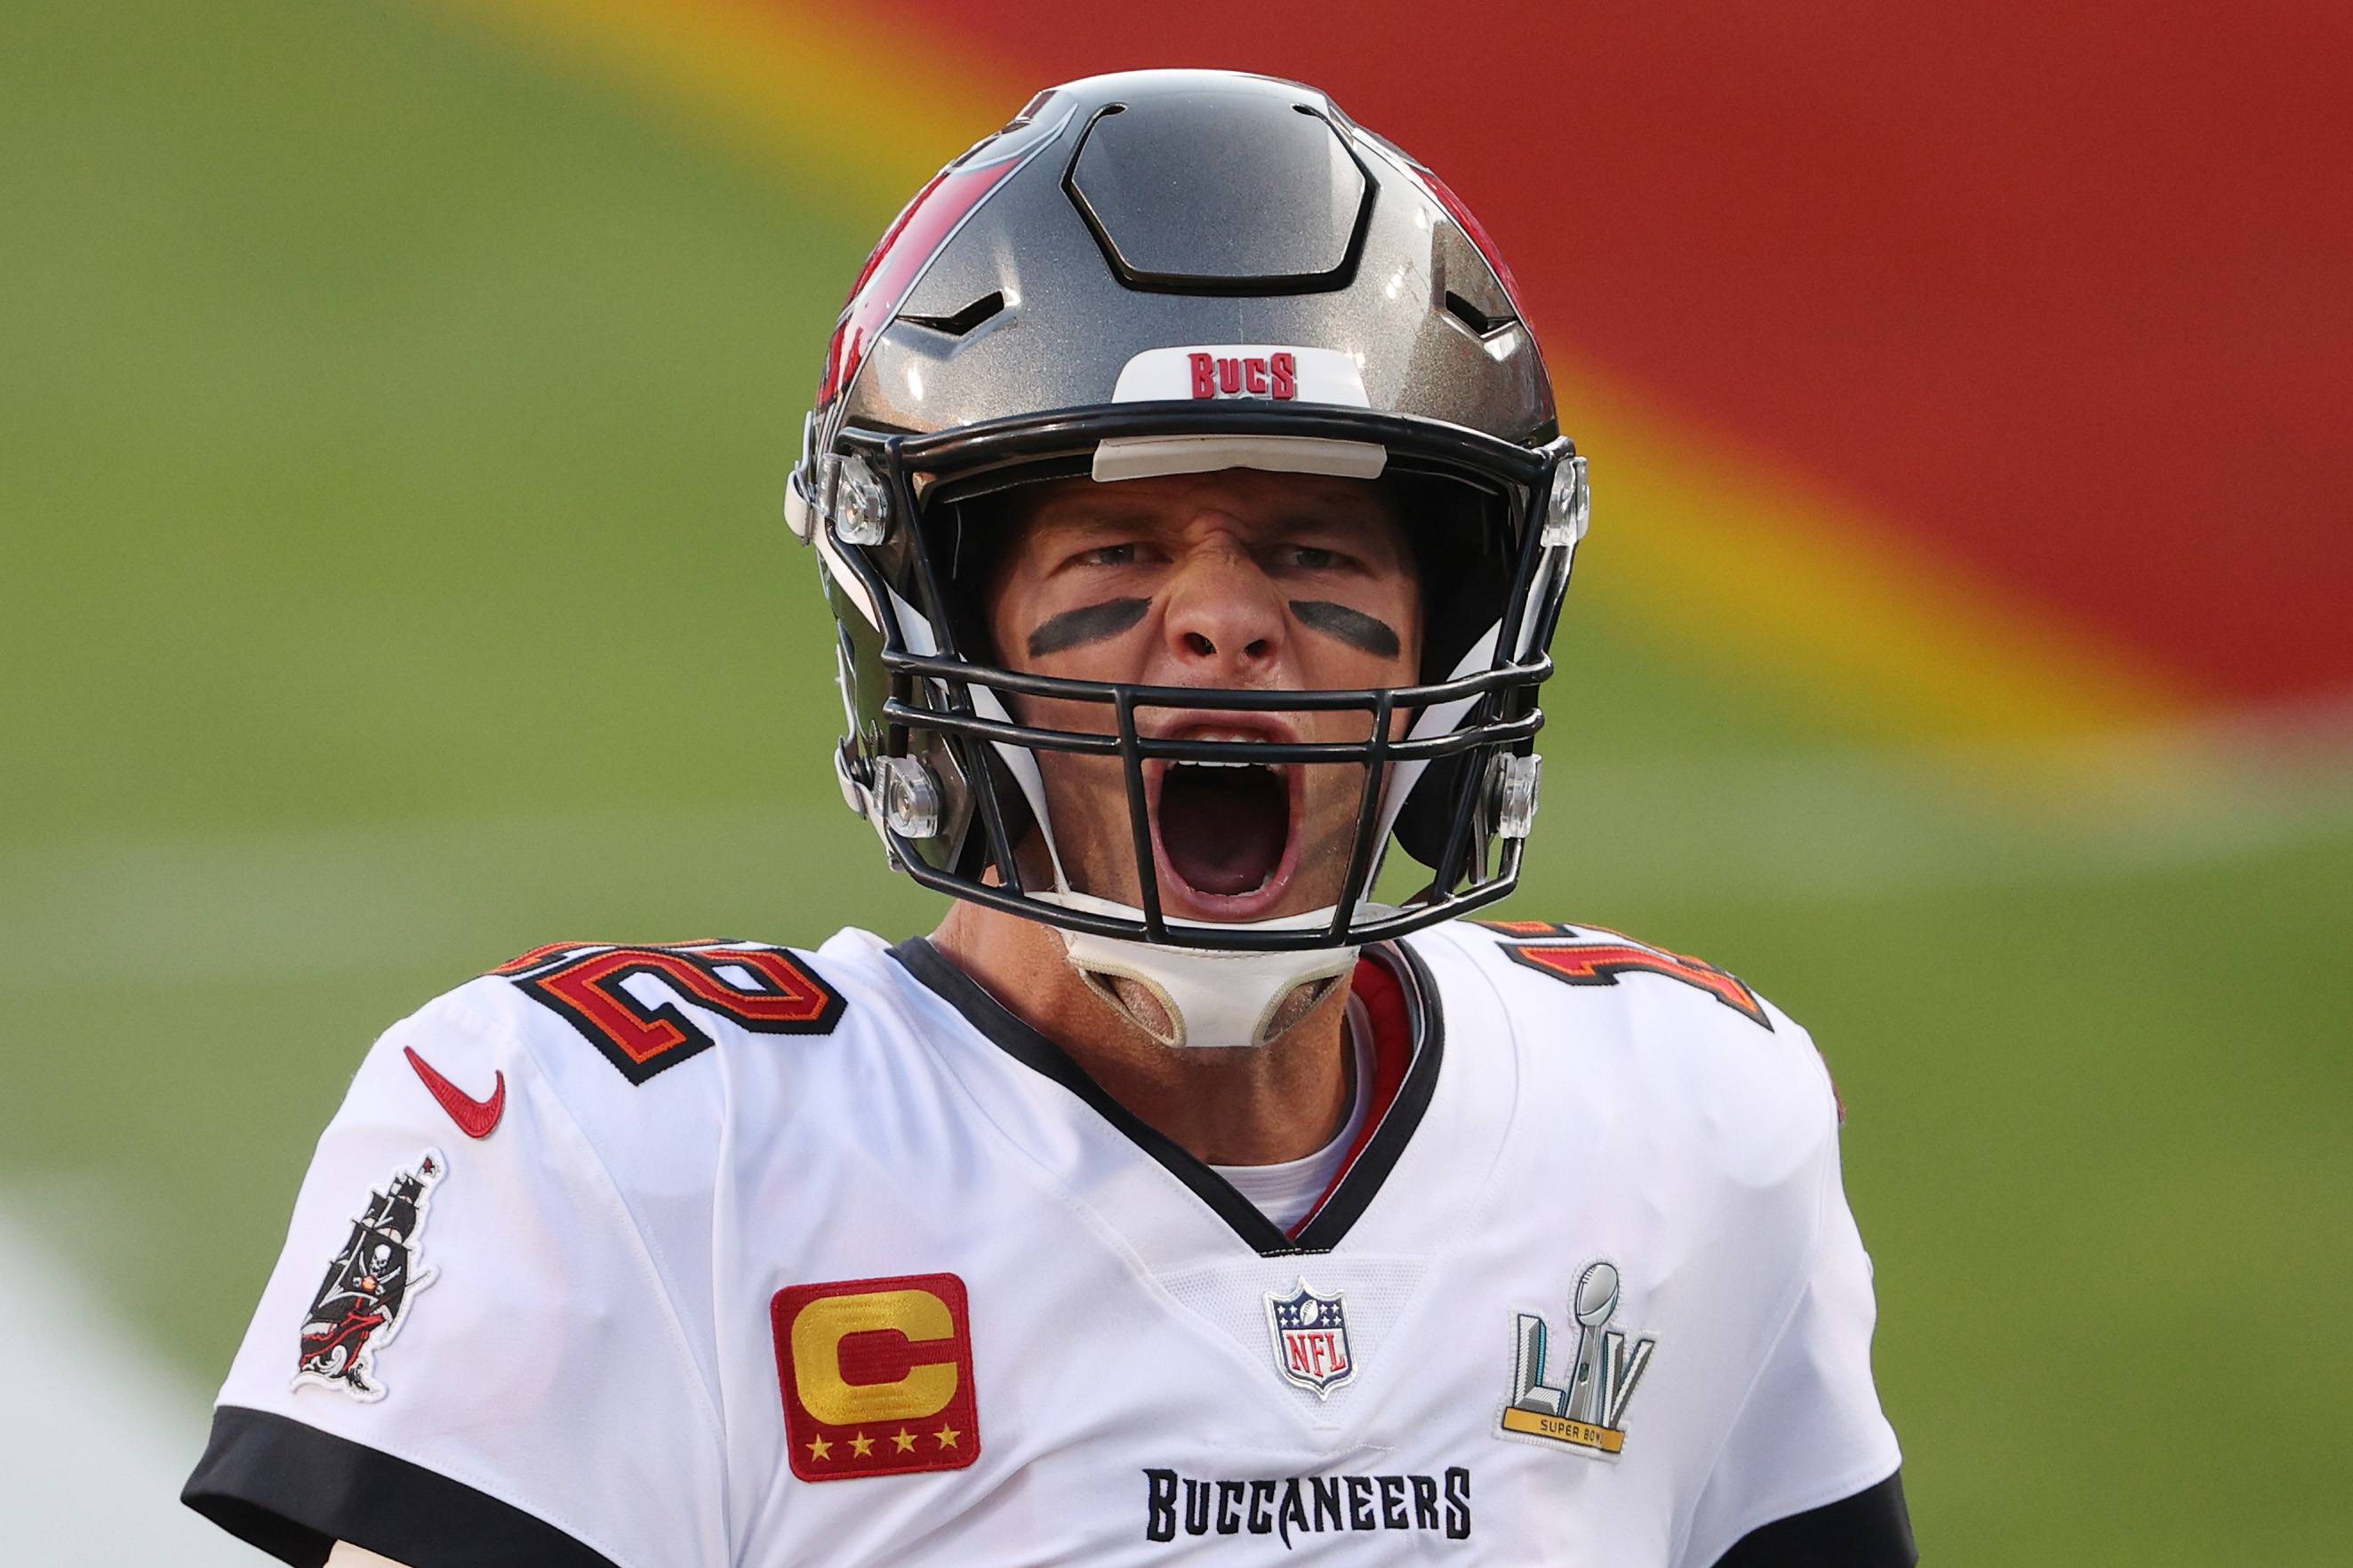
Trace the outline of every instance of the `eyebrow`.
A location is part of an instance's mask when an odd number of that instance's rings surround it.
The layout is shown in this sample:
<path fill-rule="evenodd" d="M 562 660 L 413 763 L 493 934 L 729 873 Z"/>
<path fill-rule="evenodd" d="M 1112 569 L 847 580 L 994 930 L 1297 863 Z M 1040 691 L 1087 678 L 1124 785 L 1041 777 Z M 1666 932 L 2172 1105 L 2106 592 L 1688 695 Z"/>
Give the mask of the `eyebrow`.
<path fill-rule="evenodd" d="M 1030 632 L 1027 646 L 1030 658 L 1040 658 L 1124 633 L 1141 622 L 1150 607 L 1150 600 L 1140 597 L 1123 597 L 1082 606 L 1050 616 Z"/>

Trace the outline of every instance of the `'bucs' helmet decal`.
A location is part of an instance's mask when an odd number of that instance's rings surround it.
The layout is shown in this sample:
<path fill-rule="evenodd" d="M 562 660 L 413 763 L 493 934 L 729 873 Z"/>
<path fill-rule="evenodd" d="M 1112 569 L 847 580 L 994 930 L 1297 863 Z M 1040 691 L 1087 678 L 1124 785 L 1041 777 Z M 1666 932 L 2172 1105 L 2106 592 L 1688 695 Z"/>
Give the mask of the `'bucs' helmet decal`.
<path fill-rule="evenodd" d="M 1264 77 L 1173 71 L 1100 77 L 1050 89 L 928 184 L 887 231 L 856 282 L 831 343 L 786 505 L 792 531 L 816 547 L 835 619 L 848 730 L 836 756 L 846 800 L 878 829 L 892 862 L 926 887 L 1081 932 L 1187 947 L 1250 951 L 1314 949 L 1392 937 L 1503 898 L 1515 884 L 1536 795 L 1537 688 L 1588 510 L 1583 461 L 1558 432 L 1549 381 L 1505 270 L 1468 211 L 1437 179 L 1313 89 Z M 980 638 L 968 523 L 986 497 L 1023 482 L 1087 474 L 1103 479 L 1221 467 L 1271 468 L 1379 479 L 1409 497 L 1428 621 L 1419 684 L 1356 691 L 1162 688 L 1040 677 L 989 663 Z M 1151 856 L 1139 853 L 1140 907 L 1127 910 L 1026 884 L 1015 851 L 1029 832 L 1051 834 L 1034 753 L 1052 748 L 1121 758 L 1137 846 L 1148 845 L 1145 761 L 1355 764 L 1367 781 L 1344 889 L 1328 924 L 1229 928 L 1163 919 Z M 1345 743 L 1190 740 L 1139 733 L 1138 710 L 1364 711 L 1369 738 Z M 1372 905 L 1366 896 L 1391 837 L 1431 876 L 1401 908 Z M 1008 698 L 1084 701 L 1105 714 L 1098 730 L 1055 730 L 1015 721 Z"/>

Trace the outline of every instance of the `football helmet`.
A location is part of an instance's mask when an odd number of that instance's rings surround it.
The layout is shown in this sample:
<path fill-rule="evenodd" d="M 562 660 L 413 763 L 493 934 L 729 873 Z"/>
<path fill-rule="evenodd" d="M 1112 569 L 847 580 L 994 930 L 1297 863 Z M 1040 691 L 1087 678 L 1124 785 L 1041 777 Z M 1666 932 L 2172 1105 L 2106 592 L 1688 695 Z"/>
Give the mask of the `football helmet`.
<path fill-rule="evenodd" d="M 1118 952 L 1342 954 L 1501 899 L 1515 885 L 1537 795 L 1538 686 L 1588 507 L 1584 461 L 1558 431 L 1551 386 L 1508 272 L 1473 216 L 1429 169 L 1354 122 L 1323 92 L 1288 81 L 1225 72 L 1155 71 L 1092 78 L 1049 89 L 926 184 L 892 224 L 860 273 L 832 338 L 786 505 L 791 531 L 815 547 L 835 621 L 847 730 L 835 756 L 845 799 L 879 832 L 892 864 L 926 887 L 1051 924 L 1115 974 Z M 1101 480 L 1242 467 L 1375 479 L 1400 498 L 1422 574 L 1425 658 L 1417 685 L 1363 690 L 1215 689 L 1060 679 L 1004 668 L 976 629 L 990 499 L 1021 483 L 1085 475 Z M 1314 917 L 1227 924 L 1167 918 L 1155 879 L 1146 763 L 1153 760 L 1357 767 L 1365 784 L 1340 897 Z M 1141 896 L 1126 905 L 1065 883 L 1036 756 L 1053 748 L 1120 759 Z M 1344 743 L 1164 738 L 1138 726 L 1139 710 L 1357 710 L 1368 715 L 1367 739 Z M 1396 907 L 1369 901 L 1391 839 L 1430 872 L 1422 889 Z M 1083 701 L 1103 716 L 1092 730 L 1040 728 L 1014 717 L 1025 697 Z M 1026 869 L 1016 851 L 1031 833 L 1044 836 L 1052 886 Z"/>

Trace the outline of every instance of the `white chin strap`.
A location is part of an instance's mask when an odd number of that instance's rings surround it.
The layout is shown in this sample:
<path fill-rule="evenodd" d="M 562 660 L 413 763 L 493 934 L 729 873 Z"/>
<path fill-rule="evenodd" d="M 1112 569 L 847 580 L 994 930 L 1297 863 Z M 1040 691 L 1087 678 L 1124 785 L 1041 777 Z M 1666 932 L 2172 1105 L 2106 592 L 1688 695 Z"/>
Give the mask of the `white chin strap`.
<path fill-rule="evenodd" d="M 1092 989 L 1146 1033 L 1167 1046 L 1194 1049 L 1255 1048 L 1271 1043 L 1283 1003 L 1302 986 L 1337 981 L 1352 973 L 1358 950 L 1355 945 L 1281 952 L 1230 952 L 1173 947 L 1057 929 L 1065 942 L 1068 960 Z M 1329 926 L 1334 910 L 1326 910 L 1257 922 L 1227 923 L 1172 921 L 1168 924 L 1219 931 L 1293 931 Z M 1088 895 L 1062 890 L 1036 894 L 1040 900 L 1083 911 L 1141 921 L 1140 910 Z M 1159 1005 L 1163 1019 L 1141 1016 L 1118 996 L 1113 981 L 1129 980 L 1145 988 Z"/>

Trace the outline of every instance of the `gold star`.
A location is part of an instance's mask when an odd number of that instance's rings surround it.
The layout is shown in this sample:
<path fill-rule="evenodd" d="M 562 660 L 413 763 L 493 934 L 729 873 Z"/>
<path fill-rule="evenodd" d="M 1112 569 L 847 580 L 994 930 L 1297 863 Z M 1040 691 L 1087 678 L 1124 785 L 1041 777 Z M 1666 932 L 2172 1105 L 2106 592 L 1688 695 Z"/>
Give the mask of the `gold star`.
<path fill-rule="evenodd" d="M 861 1458 L 871 1456 L 874 1441 L 860 1432 L 854 1436 L 851 1444 L 854 1456 Z"/>
<path fill-rule="evenodd" d="M 956 1447 L 959 1433 L 957 1429 L 944 1424 L 943 1427 L 934 1435 L 943 1448 L 953 1448 Z"/>
<path fill-rule="evenodd" d="M 812 1460 L 822 1460 L 830 1458 L 831 1444 L 821 1436 L 811 1438 L 808 1446 Z"/>
<path fill-rule="evenodd" d="M 911 1452 L 915 1448 L 916 1437 L 902 1427 L 892 1438 L 897 1451 L 902 1453 Z"/>

